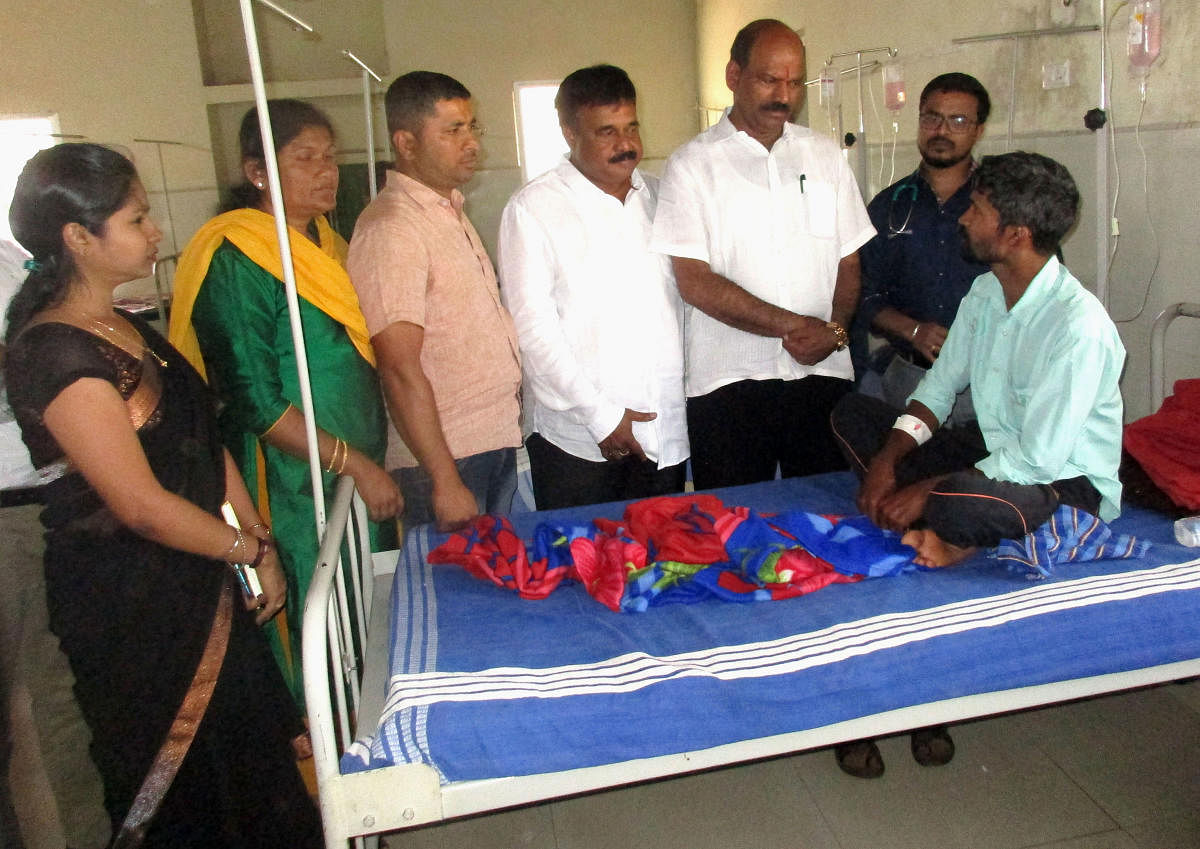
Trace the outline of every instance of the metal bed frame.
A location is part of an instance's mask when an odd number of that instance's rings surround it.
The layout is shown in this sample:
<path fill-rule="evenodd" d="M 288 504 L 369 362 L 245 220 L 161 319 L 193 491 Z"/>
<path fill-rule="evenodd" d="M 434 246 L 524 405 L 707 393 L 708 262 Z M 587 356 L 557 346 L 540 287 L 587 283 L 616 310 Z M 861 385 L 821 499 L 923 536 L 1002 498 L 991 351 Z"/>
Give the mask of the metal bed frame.
<path fill-rule="evenodd" d="M 365 509 L 349 478 L 340 480 L 306 605 L 303 634 L 303 667 L 326 847 L 374 845 L 373 835 L 464 816 L 767 757 L 829 746 L 844 741 L 901 732 L 916 727 L 972 719 L 1200 675 L 1200 658 L 1123 672 L 949 699 L 896 710 L 818 728 L 681 753 L 554 773 L 441 784 L 434 769 L 422 764 L 406 764 L 342 775 L 338 760 L 358 728 L 375 731 L 386 688 L 387 639 L 390 584 L 400 553 L 370 554 L 367 544 Z"/>
<path fill-rule="evenodd" d="M 1156 318 L 1152 328 L 1151 345 L 1151 412 L 1155 412 L 1160 408 L 1167 393 L 1165 370 L 1165 338 L 1168 327 L 1178 317 L 1200 318 L 1200 303 L 1179 302 L 1168 306 Z"/>

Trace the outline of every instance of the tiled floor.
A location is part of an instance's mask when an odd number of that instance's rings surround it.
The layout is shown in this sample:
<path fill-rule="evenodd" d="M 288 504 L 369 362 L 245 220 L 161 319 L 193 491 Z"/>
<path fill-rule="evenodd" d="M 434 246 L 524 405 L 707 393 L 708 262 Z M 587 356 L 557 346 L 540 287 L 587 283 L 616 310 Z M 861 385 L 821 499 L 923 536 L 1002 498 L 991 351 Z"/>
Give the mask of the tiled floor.
<path fill-rule="evenodd" d="M 959 754 L 944 768 L 922 768 L 911 761 L 907 736 L 880 741 L 888 772 L 878 781 L 862 781 L 841 774 L 827 750 L 606 792 L 392 835 L 384 842 L 392 849 L 798 849 L 1196 849 L 1200 846 L 1200 680 L 963 724 L 952 730 Z"/>

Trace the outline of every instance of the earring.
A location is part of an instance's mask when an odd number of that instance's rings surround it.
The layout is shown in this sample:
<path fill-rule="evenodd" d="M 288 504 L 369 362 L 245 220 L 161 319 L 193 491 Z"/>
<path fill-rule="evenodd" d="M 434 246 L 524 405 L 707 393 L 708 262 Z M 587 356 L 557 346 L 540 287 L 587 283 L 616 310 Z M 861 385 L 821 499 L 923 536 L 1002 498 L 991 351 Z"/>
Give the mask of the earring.
<path fill-rule="evenodd" d="M 264 184 L 263 182 L 259 182 L 254 185 L 260 190 L 264 188 Z"/>

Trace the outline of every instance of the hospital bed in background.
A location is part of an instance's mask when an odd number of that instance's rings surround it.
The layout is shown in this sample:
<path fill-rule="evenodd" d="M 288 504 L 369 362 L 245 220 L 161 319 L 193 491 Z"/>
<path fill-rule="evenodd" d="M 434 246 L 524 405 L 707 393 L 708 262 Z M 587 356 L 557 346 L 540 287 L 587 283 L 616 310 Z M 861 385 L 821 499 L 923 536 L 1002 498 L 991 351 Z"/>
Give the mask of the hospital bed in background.
<path fill-rule="evenodd" d="M 1157 316 L 1152 327 L 1151 344 L 1151 413 L 1155 412 L 1160 408 L 1167 393 L 1165 365 L 1165 344 L 1166 332 L 1177 317 L 1200 318 L 1200 303 L 1179 302 L 1168 306 Z"/>
<path fill-rule="evenodd" d="M 1114 528 L 1155 542 L 1145 558 L 1062 566 L 1046 581 L 1028 581 L 981 555 L 953 569 L 841 584 L 787 601 L 738 604 L 715 602 L 658 607 L 642 614 L 614 613 L 591 599 L 578 584 L 560 587 L 548 599 L 528 602 L 451 566 L 430 566 L 425 555 L 444 538 L 427 527 L 410 531 L 403 551 L 370 555 L 365 548 L 365 520 L 350 481 L 340 481 L 305 612 L 303 651 L 306 689 L 327 846 L 343 846 L 351 838 L 935 724 L 947 723 L 1200 675 L 1200 564 L 1194 551 L 1174 544 L 1169 520 L 1131 507 Z M 849 512 L 854 481 L 846 474 L 769 482 L 717 492 L 728 503 L 775 511 Z M 514 516 L 514 528 L 527 540 L 537 522 L 619 518 L 622 505 Z"/>

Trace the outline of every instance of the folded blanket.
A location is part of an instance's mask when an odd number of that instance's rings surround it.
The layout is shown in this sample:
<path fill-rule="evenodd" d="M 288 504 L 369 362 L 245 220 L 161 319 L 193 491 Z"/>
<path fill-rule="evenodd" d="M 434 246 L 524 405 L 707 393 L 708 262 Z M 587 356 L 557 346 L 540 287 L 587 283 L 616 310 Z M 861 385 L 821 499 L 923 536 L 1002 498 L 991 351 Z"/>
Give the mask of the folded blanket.
<path fill-rule="evenodd" d="M 1092 514 L 1067 505 L 1060 505 L 1048 521 L 1020 540 L 1002 540 L 996 550 L 997 558 L 1006 563 L 1010 570 L 1034 580 L 1049 576 L 1055 565 L 1103 559 L 1121 559 L 1141 556 L 1149 549 L 1150 543 L 1126 534 L 1114 534 L 1106 523 Z"/>

